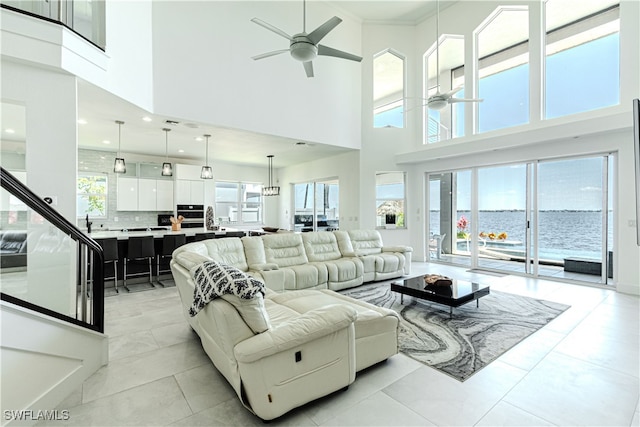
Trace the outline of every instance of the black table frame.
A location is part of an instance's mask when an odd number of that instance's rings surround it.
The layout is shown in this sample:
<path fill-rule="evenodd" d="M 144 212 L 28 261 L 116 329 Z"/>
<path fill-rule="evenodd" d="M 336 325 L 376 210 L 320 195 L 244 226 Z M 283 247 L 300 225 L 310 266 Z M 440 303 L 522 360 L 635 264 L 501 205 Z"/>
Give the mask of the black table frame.
<path fill-rule="evenodd" d="M 402 282 L 391 282 L 391 291 L 400 293 L 401 297 L 400 303 L 403 304 L 403 298 L 405 294 L 413 297 L 448 306 L 450 308 L 449 313 L 451 319 L 453 311 L 453 308 L 461 306 L 475 300 L 479 308 L 479 298 L 490 294 L 490 289 L 489 285 L 483 285 L 473 282 L 463 281 L 454 279 L 452 286 L 429 286 L 425 290 L 424 275 L 404 279 Z M 471 286 L 470 292 L 456 298 L 452 297 L 457 286 Z"/>

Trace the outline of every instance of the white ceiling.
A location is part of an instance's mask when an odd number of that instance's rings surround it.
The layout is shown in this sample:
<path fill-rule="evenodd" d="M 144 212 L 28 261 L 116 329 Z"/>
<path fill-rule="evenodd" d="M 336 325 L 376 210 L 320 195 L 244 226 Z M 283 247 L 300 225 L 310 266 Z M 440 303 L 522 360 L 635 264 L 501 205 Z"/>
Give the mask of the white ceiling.
<path fill-rule="evenodd" d="M 269 135 L 260 134 L 187 121 L 180 118 L 154 115 L 124 100 L 85 82 L 78 82 L 78 117 L 87 123 L 78 125 L 79 148 L 116 152 L 118 148 L 118 126 L 114 120 L 124 120 L 121 133 L 121 152 L 165 157 L 165 132 L 161 129 L 165 127 L 173 129 L 168 135 L 169 157 L 197 160 L 204 159 L 205 149 L 204 134 L 212 134 L 209 143 L 209 157 L 218 161 L 265 166 L 268 160 L 264 157 L 266 145 L 270 154 L 275 154 L 274 167 L 281 167 L 300 163 L 314 159 L 331 156 L 348 151 L 350 149 Z M 435 0 L 405 1 L 373 0 L 362 1 L 352 0 L 335 0 L 326 2 L 336 9 L 336 15 L 346 14 L 362 22 L 386 22 L 400 24 L 414 24 L 435 12 Z M 3 150 L 12 149 L 19 151 L 21 144 L 25 139 L 24 111 L 22 107 L 2 104 L 1 114 Z M 177 121 L 176 125 L 167 125 L 166 120 Z M 4 131 L 8 128 L 14 129 L 10 135 Z M 441 2 L 441 8 L 452 0 Z M 151 121 L 143 121 L 142 117 L 148 117 Z"/>

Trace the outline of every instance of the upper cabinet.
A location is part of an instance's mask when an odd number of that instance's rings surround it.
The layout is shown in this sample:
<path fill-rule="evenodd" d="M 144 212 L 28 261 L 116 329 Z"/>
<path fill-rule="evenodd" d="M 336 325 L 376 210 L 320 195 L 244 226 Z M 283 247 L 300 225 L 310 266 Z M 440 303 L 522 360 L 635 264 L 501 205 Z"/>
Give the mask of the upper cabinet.
<path fill-rule="evenodd" d="M 156 164 L 146 164 L 142 163 L 138 165 L 136 173 L 137 177 L 125 176 L 118 176 L 117 207 L 117 211 L 172 211 L 174 208 L 174 183 L 171 177 L 162 177 L 160 174 L 160 167 Z M 128 173 L 130 168 L 127 167 Z"/>

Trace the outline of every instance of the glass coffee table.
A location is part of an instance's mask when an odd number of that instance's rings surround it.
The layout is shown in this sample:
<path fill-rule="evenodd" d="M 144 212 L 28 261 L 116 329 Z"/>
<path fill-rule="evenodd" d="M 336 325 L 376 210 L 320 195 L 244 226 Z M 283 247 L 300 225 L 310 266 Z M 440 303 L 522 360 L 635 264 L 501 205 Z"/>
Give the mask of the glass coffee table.
<path fill-rule="evenodd" d="M 453 279 L 451 286 L 426 286 L 423 275 L 407 278 L 401 281 L 391 283 L 391 290 L 401 294 L 401 305 L 405 294 L 417 298 L 445 305 L 450 308 L 450 317 L 452 316 L 453 308 L 466 304 L 475 300 L 479 308 L 479 298 L 490 294 L 490 286 L 466 281 Z"/>

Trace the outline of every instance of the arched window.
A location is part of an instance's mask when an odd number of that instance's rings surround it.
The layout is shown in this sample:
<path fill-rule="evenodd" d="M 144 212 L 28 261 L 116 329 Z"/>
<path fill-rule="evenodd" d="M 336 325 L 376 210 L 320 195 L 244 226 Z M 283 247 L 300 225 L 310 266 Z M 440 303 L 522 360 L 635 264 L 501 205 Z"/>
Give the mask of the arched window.
<path fill-rule="evenodd" d="M 464 98 L 464 37 L 460 35 L 442 35 L 438 38 L 438 46 L 434 43 L 428 51 L 423 56 L 424 65 L 423 108 L 425 143 L 431 143 L 454 138 L 464 136 L 464 103 L 453 103 L 440 110 L 428 108 L 426 104 L 429 97 L 435 95 L 437 91 L 444 93 L 457 89 L 453 98 Z M 439 66 L 439 75 L 435 72 Z"/>
<path fill-rule="evenodd" d="M 582 0 L 547 0 L 545 4 L 546 30 L 546 49 L 545 119 L 553 118 L 619 104 L 620 99 L 619 56 L 619 33 L 620 29 L 619 10 L 619 0 L 601 0 L 597 2 L 586 2 Z"/>
<path fill-rule="evenodd" d="M 527 6 L 504 6 L 496 9 L 477 29 L 475 33 L 477 49 L 476 53 L 478 74 L 477 78 L 478 96 L 485 101 L 478 103 L 478 114 L 477 129 L 478 133 L 525 124 L 529 122 L 529 15 Z"/>
<path fill-rule="evenodd" d="M 405 56 L 391 49 L 388 49 L 374 56 L 373 67 L 373 122 L 375 128 L 386 127 L 404 128 L 405 72 Z"/>

